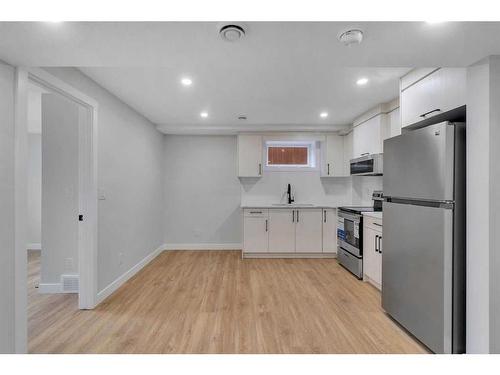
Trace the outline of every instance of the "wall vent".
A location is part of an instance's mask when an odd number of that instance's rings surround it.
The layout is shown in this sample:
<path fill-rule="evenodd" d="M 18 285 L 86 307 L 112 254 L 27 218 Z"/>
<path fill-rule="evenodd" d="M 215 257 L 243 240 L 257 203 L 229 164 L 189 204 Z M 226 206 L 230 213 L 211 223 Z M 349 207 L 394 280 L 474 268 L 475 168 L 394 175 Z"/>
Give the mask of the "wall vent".
<path fill-rule="evenodd" d="M 61 275 L 61 278 L 62 292 L 67 293 L 78 293 L 79 291 L 79 275 L 72 275 L 66 274 L 68 275 Z"/>

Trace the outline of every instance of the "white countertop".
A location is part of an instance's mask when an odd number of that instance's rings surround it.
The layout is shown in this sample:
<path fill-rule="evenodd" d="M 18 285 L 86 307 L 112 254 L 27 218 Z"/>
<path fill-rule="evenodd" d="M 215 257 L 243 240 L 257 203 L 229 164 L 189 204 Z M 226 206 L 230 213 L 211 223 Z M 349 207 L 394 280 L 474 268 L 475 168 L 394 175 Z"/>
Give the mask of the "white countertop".
<path fill-rule="evenodd" d="M 243 209 L 281 209 L 286 208 L 293 209 L 322 208 L 328 208 L 333 209 L 338 207 L 334 206 L 325 204 L 302 204 L 298 203 L 299 204 L 246 204 L 239 206 Z"/>
<path fill-rule="evenodd" d="M 362 215 L 365 216 L 371 217 L 379 219 L 383 219 L 383 212 L 379 211 L 375 212 L 362 212 Z"/>

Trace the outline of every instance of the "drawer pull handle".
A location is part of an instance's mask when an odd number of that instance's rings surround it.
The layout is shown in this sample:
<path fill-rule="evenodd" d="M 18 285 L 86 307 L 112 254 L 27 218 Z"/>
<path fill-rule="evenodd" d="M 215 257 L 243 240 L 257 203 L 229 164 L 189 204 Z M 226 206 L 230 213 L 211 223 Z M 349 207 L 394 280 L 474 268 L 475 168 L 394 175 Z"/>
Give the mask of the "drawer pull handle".
<path fill-rule="evenodd" d="M 423 118 L 424 118 L 428 115 L 435 112 L 439 112 L 442 110 L 438 109 L 433 109 L 435 110 L 432 110 L 421 115 L 419 116 Z"/>
<path fill-rule="evenodd" d="M 262 214 L 262 211 L 250 211 L 251 214 Z"/>
<path fill-rule="evenodd" d="M 373 226 L 374 225 L 382 227 L 384 225 L 377 223 L 373 222 Z"/>

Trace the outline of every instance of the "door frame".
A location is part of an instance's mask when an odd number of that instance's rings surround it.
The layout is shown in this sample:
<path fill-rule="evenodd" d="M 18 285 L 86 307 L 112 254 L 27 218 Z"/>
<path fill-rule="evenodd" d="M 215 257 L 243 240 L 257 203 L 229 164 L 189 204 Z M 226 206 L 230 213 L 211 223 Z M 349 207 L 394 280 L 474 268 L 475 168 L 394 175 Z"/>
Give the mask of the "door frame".
<path fill-rule="evenodd" d="M 97 162 L 98 158 L 97 141 L 97 125 L 98 105 L 97 101 L 40 68 L 17 67 L 15 77 L 15 259 L 15 349 L 17 353 L 27 353 L 27 347 L 27 241 L 27 195 L 28 123 L 27 119 L 28 103 L 28 83 L 34 83 L 52 92 L 57 93 L 74 102 L 88 111 L 85 123 L 79 121 L 79 148 L 78 152 L 79 160 L 78 184 L 79 188 L 78 198 L 79 214 L 83 215 L 84 220 L 79 223 L 78 238 L 79 309 L 93 309 L 97 302 L 97 235 L 98 231 L 97 202 Z"/>

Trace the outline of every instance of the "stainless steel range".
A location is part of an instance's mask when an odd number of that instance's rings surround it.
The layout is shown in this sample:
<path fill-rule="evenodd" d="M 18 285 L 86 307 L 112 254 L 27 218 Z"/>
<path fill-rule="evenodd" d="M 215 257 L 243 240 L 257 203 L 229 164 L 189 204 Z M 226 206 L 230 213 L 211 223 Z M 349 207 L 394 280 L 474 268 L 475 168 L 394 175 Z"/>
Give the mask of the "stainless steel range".
<path fill-rule="evenodd" d="M 359 206 L 351 207 L 340 207 L 338 213 L 337 237 L 338 239 L 338 262 L 361 280 L 363 276 L 363 251 L 362 247 L 363 241 L 363 218 L 362 213 L 366 212 L 381 211 L 383 197 L 381 191 L 374 191 L 372 196 L 374 201 L 374 206 L 368 207 Z"/>

